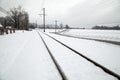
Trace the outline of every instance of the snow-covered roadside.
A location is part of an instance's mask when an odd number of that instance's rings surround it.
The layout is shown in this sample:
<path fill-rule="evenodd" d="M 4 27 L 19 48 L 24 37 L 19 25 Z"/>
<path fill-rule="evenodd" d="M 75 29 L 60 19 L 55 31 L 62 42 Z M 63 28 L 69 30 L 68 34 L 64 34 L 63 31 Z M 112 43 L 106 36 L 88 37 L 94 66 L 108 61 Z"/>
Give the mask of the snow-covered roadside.
<path fill-rule="evenodd" d="M 9 68 L 14 62 L 14 61 L 24 47 L 27 42 L 29 41 L 30 37 L 30 36 L 29 32 L 24 32 L 24 33 L 21 31 L 15 31 L 17 32 L 13 34 L 3 35 L 0 36 L 0 75 L 6 72 Z"/>
<path fill-rule="evenodd" d="M 1 36 L 0 39 L 0 80 L 61 80 L 61 78 L 52 61 L 44 45 L 36 31 L 31 31 L 29 32 L 25 32 L 23 33 L 19 32 L 11 35 Z"/>
<path fill-rule="evenodd" d="M 71 36 L 81 38 L 86 38 L 91 39 L 102 40 L 109 41 L 120 42 L 120 31 L 118 30 L 90 30 L 84 29 L 86 30 L 76 29 L 72 29 L 70 30 L 66 32 L 66 31 L 59 33 L 59 34 Z"/>
<path fill-rule="evenodd" d="M 109 75 L 99 68 L 94 65 L 83 58 L 79 56 L 70 50 L 60 44 L 47 36 L 41 33 L 42 35 L 42 36 L 47 44 L 47 45 L 51 51 L 53 55 L 61 67 L 64 72 L 68 78 L 68 80 L 117 80 L 117 79 L 113 77 L 110 75 Z"/>
<path fill-rule="evenodd" d="M 50 34 L 48 35 L 50 35 L 57 39 L 58 40 L 64 43 L 65 44 L 66 44 L 79 52 L 87 56 L 93 60 L 103 65 L 113 71 L 120 75 L 120 63 L 119 61 L 120 57 L 120 53 L 119 55 L 120 51 L 120 46 L 110 44 L 106 43 L 99 42 L 88 40 L 74 38 L 61 36 L 60 35 Z"/>

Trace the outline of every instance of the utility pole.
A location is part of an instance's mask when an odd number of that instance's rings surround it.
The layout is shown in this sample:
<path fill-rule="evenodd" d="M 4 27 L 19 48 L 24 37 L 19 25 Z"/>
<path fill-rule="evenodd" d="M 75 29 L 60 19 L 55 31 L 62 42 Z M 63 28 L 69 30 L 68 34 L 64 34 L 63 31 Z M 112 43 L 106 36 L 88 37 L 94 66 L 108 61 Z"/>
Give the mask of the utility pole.
<path fill-rule="evenodd" d="M 45 8 L 43 8 L 43 21 L 44 33 L 45 31 Z"/>
<path fill-rule="evenodd" d="M 59 21 L 55 20 L 55 34 L 56 32 L 57 26 L 57 22 Z"/>
<path fill-rule="evenodd" d="M 37 20 L 36 22 L 36 29 L 37 27 Z"/>
<path fill-rule="evenodd" d="M 43 14 L 39 14 L 39 15 L 43 15 L 43 23 L 44 33 L 45 31 L 45 14 L 46 16 L 45 12 L 45 8 L 43 8 Z"/>

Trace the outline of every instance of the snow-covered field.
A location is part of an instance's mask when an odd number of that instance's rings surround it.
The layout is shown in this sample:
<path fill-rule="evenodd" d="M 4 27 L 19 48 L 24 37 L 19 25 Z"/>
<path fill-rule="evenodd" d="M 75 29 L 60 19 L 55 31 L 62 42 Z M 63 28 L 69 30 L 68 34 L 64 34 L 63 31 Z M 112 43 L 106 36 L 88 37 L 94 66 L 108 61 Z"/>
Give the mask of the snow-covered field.
<path fill-rule="evenodd" d="M 104 40 L 111 41 L 120 42 L 120 30 L 95 30 L 87 29 L 89 30 L 85 29 L 86 30 L 78 29 L 70 29 L 69 31 L 61 32 L 60 34 L 71 36 L 83 38 L 87 38 L 94 39 Z"/>
<path fill-rule="evenodd" d="M 36 30 L 32 30 L 34 31 L 24 31 L 24 33 L 21 31 L 17 31 L 16 33 L 12 34 L 4 35 L 0 35 L 0 80 L 61 80 L 61 77 L 52 60 L 46 48 Z M 116 80 L 118 79 L 106 73 L 101 69 L 97 67 L 83 58 L 77 55 L 73 52 L 58 43 L 52 39 L 46 36 L 42 33 L 40 32 L 41 35 L 55 58 L 68 78 L 68 80 Z M 47 30 L 47 32 L 50 35 L 66 44 L 75 49 L 81 53 L 101 64 L 118 74 L 120 75 L 120 61 L 119 63 L 120 55 L 120 46 L 115 45 L 107 43 L 98 42 L 89 40 L 85 40 L 81 39 L 67 37 L 53 34 L 49 33 L 48 32 L 54 30 Z"/>
<path fill-rule="evenodd" d="M 55 35 L 55 34 L 48 34 L 54 37 L 54 38 L 56 38 L 57 40 L 59 40 L 65 44 L 67 44 L 67 45 L 80 52 L 81 53 L 89 57 L 90 58 L 94 60 L 97 62 L 105 66 L 104 66 L 117 73 L 120 75 L 120 62 L 119 62 L 119 59 L 120 59 L 120 46 L 119 45 L 109 44 L 109 43 L 105 43 L 105 42 L 98 42 L 98 41 L 93 41 L 93 40 L 85 40 L 86 39 L 72 38 L 72 37 L 64 37 L 65 36 Z M 102 34 L 104 34 L 103 36 L 105 35 L 106 36 L 106 35 L 110 35 L 112 37 L 112 36 L 115 36 L 119 38 L 119 35 L 118 35 L 120 33 L 119 31 L 100 31 L 101 33 L 100 35 Z M 65 34 L 66 35 L 67 34 L 67 35 L 72 35 L 72 36 L 75 36 L 75 31 L 78 31 L 79 34 L 81 30 L 76 30 L 74 31 L 75 30 L 67 31 L 60 34 Z M 94 35 L 95 34 L 95 35 L 97 35 L 97 31 L 94 30 L 90 30 L 90 31 L 88 30 L 86 32 L 89 32 L 88 34 L 91 32 L 91 36 L 92 34 Z M 111 35 L 110 34 L 107 34 L 108 32 L 111 33 Z M 82 30 L 82 32 L 85 32 L 85 30 L 84 31 Z M 84 33 L 84 34 L 87 34 L 87 33 Z M 116 39 L 117 42 L 118 40 Z M 105 34 L 105 32 L 107 33 Z M 114 34 L 112 34 L 113 32 Z M 77 32 L 76 32 L 77 35 Z M 104 32 L 104 33 L 101 32 Z M 94 32 L 94 34 L 93 33 Z M 96 34 L 95 33 L 96 32 Z M 99 32 L 99 31 L 98 31 Z M 72 32 L 73 32 L 73 33 Z M 94 38 L 94 37 L 93 37 Z M 106 39 L 106 38 L 105 38 Z"/>
<path fill-rule="evenodd" d="M 65 73 L 67 75 L 68 79 L 69 80 L 102 80 L 100 79 L 105 80 L 113 80 L 116 78 L 113 78 L 109 75 L 107 74 L 102 70 L 86 60 L 80 56 L 79 56 L 70 50 L 60 44 L 47 36 L 46 36 L 42 34 L 42 36 L 45 40 L 45 41 L 48 45 L 48 46 L 53 53 L 54 57 L 55 57 Z M 55 36 L 51 34 L 48 35 L 51 35 L 58 39 L 58 36 L 60 41 L 62 40 L 60 36 L 56 35 Z M 65 40 L 63 42 L 67 40 L 66 38 L 62 38 Z M 72 41 L 68 41 L 69 44 Z M 80 44 L 79 42 L 78 44 Z M 76 46 L 78 46 L 77 44 Z"/>

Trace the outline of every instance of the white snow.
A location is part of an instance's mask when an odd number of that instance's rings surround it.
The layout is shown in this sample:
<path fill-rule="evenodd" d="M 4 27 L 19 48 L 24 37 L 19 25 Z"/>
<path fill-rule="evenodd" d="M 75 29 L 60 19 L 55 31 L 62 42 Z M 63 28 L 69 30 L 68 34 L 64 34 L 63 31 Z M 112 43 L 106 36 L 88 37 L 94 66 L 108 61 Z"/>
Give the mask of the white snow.
<path fill-rule="evenodd" d="M 41 40 L 36 31 L 32 31 L 30 32 L 23 32 L 25 33 L 20 32 L 13 34 L 2 36 L 0 36 L 0 80 L 55 80 L 59 80 L 62 78 L 59 75 L 58 71 L 56 70 L 55 66 L 52 61 L 44 45 Z"/>
<path fill-rule="evenodd" d="M 47 50 L 40 37 L 35 30 L 31 31 L 21 31 L 17 31 L 16 33 L 5 35 L 0 35 L 0 80 L 61 80 L 61 77 L 52 60 Z M 40 32 L 40 33 L 44 39 L 47 44 L 47 45 L 55 58 L 68 78 L 70 80 L 116 80 L 118 79 L 106 73 L 102 70 L 86 60 L 81 57 L 77 55 L 73 52 L 66 48 L 60 44 L 56 42 L 52 39 L 46 36 Z M 101 64 L 106 66 L 106 67 L 119 74 L 120 72 L 120 64 L 119 60 L 120 56 L 120 48 L 119 46 L 106 43 L 99 42 L 86 40 L 73 38 L 60 36 L 59 35 L 51 34 L 47 33 L 50 35 L 61 41 L 66 44 L 77 50 L 83 54 L 100 63 Z"/>
<path fill-rule="evenodd" d="M 120 55 L 120 47 L 119 45 L 115 45 L 103 42 L 101 42 L 90 40 L 81 39 L 68 37 L 58 35 L 52 34 L 48 34 L 52 36 L 53 36 L 53 37 L 67 45 L 81 53 L 95 61 L 103 65 L 109 69 L 115 72 L 120 75 L 120 61 L 119 63 Z"/>
<path fill-rule="evenodd" d="M 83 38 L 97 39 L 102 40 L 115 41 L 120 42 L 120 31 L 118 30 L 98 30 L 84 29 L 86 30 L 78 29 L 69 29 L 71 30 L 60 33 L 61 34 L 72 36 Z"/>
<path fill-rule="evenodd" d="M 45 35 L 41 33 L 43 38 L 44 38 L 45 42 L 47 43 L 50 50 L 52 51 L 53 55 L 60 65 L 64 72 L 68 78 L 68 80 L 116 80 L 115 78 L 110 75 L 109 75 L 102 70 L 91 63 L 83 58 L 79 56 L 70 50 L 60 44 L 47 36 L 45 36 Z M 64 40 L 66 40 L 65 37 Z"/>

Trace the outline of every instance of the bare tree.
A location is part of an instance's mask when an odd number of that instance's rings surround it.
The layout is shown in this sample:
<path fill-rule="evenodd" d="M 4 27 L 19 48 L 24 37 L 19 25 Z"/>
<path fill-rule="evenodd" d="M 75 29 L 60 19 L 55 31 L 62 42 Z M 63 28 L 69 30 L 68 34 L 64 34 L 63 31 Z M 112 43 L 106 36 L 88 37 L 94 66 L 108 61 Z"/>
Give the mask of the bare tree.
<path fill-rule="evenodd" d="M 0 22 L 3 27 L 6 28 L 7 25 L 6 18 L 2 17 L 0 17 Z"/>
<path fill-rule="evenodd" d="M 27 12 L 23 10 L 21 6 L 17 7 L 19 8 L 14 8 L 10 10 L 9 15 L 9 16 L 11 19 L 11 23 L 13 23 L 14 28 L 19 29 L 26 29 L 27 31 L 29 22 L 29 16 Z"/>
<path fill-rule="evenodd" d="M 68 29 L 70 28 L 69 25 L 65 25 L 65 28 Z"/>
<path fill-rule="evenodd" d="M 27 12 L 24 12 L 23 16 L 22 14 L 22 20 L 21 18 L 22 22 L 21 20 L 22 24 L 21 26 L 23 26 L 23 29 L 28 30 L 29 22 L 29 17 Z"/>

